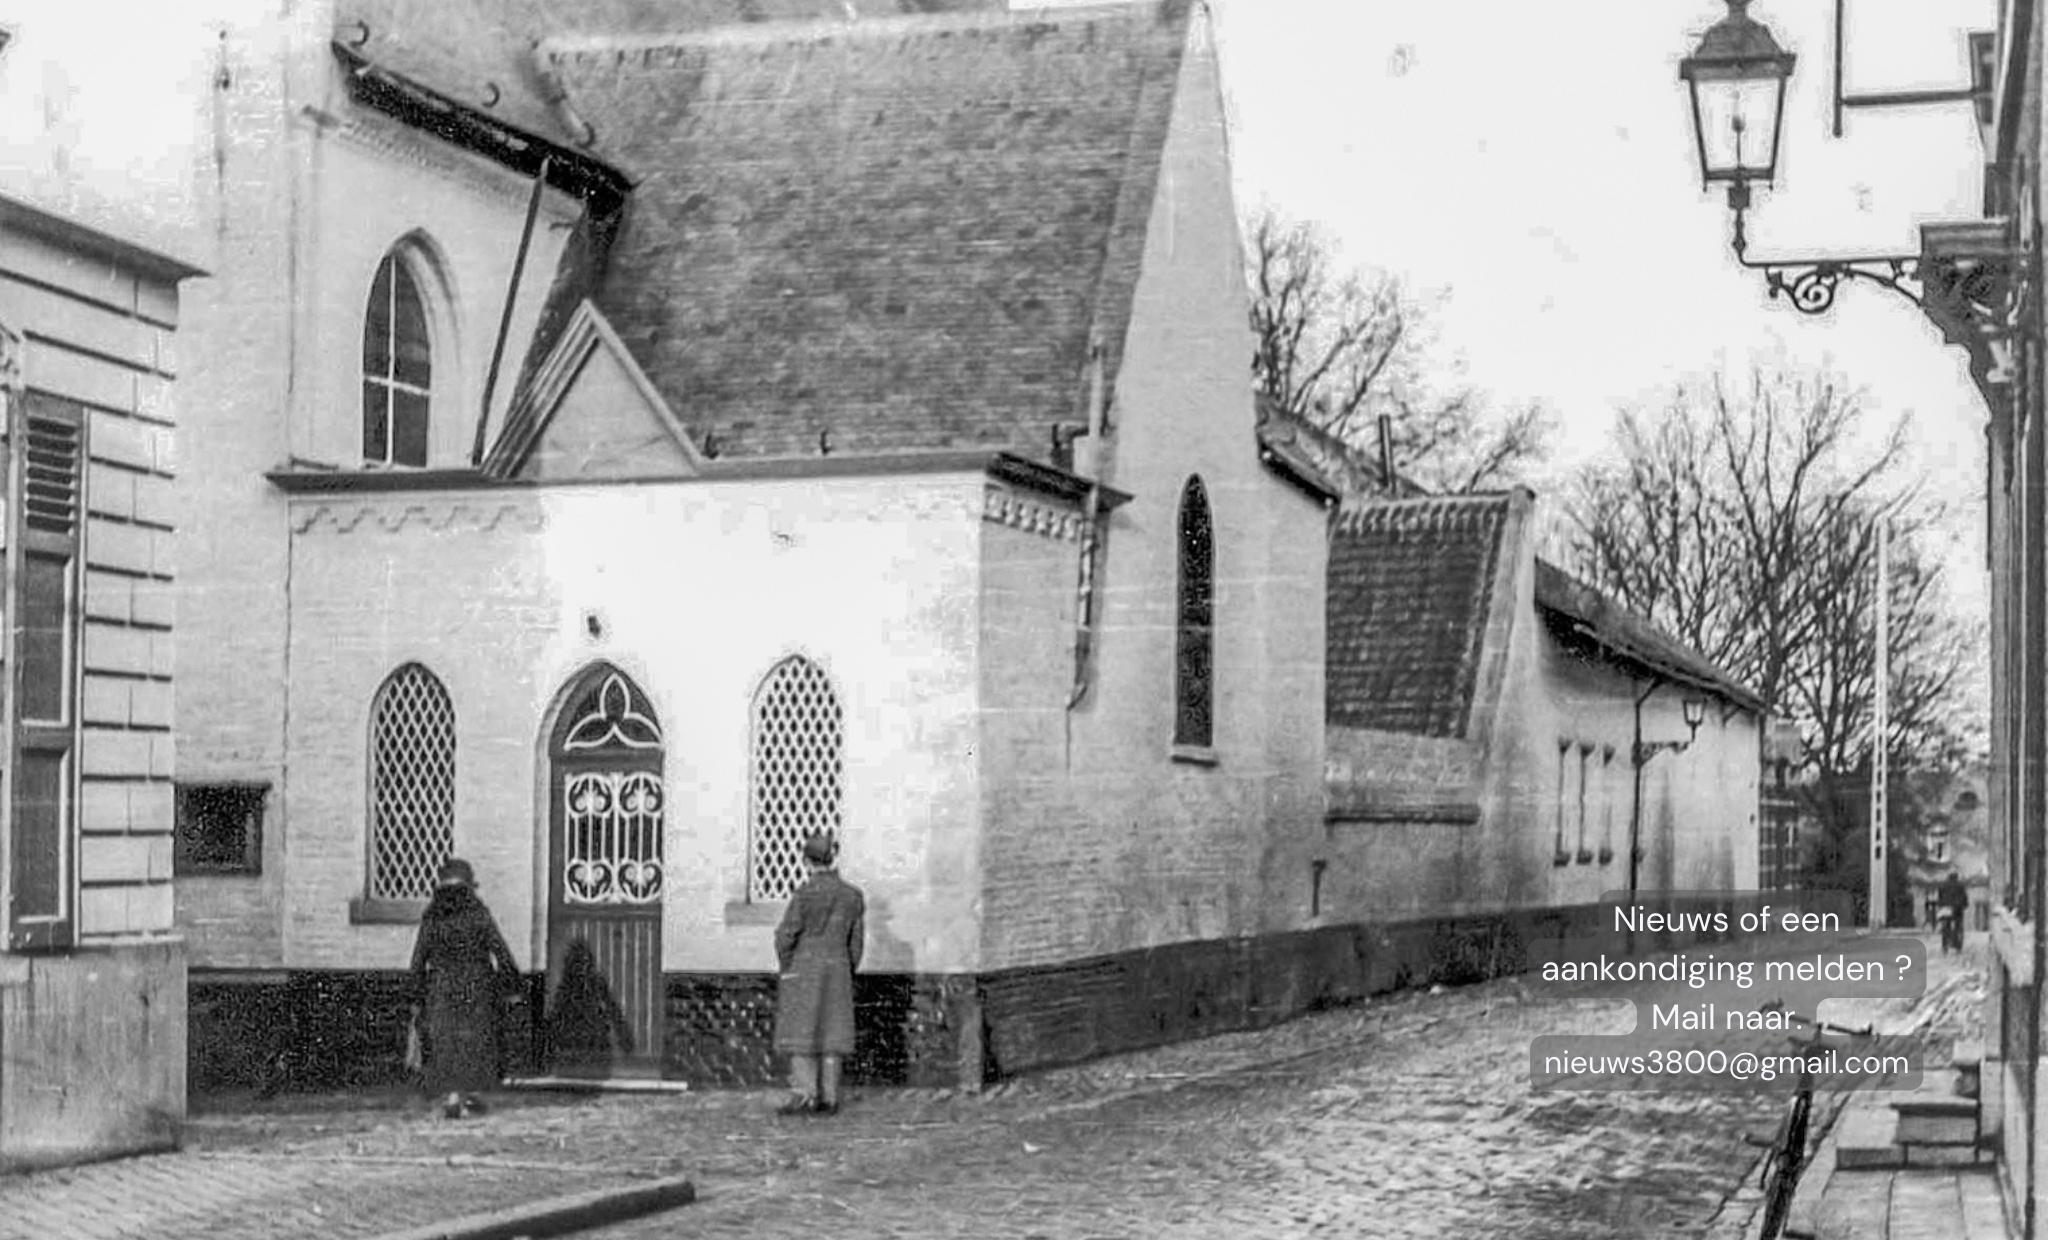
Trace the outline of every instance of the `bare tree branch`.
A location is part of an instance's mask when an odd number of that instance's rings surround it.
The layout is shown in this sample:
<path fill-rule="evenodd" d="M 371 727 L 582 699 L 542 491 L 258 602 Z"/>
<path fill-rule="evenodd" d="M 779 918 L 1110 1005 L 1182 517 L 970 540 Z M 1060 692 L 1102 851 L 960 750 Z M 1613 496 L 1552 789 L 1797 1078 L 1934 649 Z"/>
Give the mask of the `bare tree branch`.
<path fill-rule="evenodd" d="M 1421 315 L 1395 278 L 1336 271 L 1329 246 L 1309 225 L 1285 223 L 1268 211 L 1249 223 L 1246 232 L 1255 348 L 1251 367 L 1255 386 L 1280 410 L 1315 424 L 1369 457 L 1377 458 L 1377 419 L 1387 415 L 1398 471 L 1434 491 L 1465 492 L 1511 485 L 1547 452 L 1552 421 L 1539 405 L 1496 414 L 1466 386 L 1439 393 L 1426 382 L 1416 327 Z"/>

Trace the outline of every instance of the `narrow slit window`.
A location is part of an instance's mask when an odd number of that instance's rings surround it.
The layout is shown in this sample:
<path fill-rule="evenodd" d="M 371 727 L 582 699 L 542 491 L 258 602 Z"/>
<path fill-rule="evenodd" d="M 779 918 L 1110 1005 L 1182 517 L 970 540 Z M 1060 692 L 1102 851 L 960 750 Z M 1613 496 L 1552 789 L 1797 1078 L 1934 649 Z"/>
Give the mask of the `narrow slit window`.
<path fill-rule="evenodd" d="M 1192 476 L 1183 487 L 1178 522 L 1179 541 L 1174 745 L 1206 750 L 1214 741 L 1214 577 L 1212 516 L 1201 479 Z"/>

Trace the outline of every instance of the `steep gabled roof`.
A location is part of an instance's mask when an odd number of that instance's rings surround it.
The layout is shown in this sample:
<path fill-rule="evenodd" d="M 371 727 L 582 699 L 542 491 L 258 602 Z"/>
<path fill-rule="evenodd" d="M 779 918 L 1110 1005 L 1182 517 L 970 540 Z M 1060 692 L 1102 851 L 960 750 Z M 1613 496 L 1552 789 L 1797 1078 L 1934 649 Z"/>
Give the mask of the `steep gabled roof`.
<path fill-rule="evenodd" d="M 1326 603 L 1326 720 L 1330 725 L 1442 737 L 1466 736 L 1478 681 L 1480 660 L 1493 602 L 1493 583 L 1511 503 L 1507 494 L 1378 501 L 1344 509 L 1332 523 Z"/>
<path fill-rule="evenodd" d="M 721 456 L 786 456 L 986 447 L 1047 459 L 1056 424 L 1084 421 L 1091 345 L 1098 341 L 1113 385 L 1135 287 L 1188 24 L 1188 0 L 1045 13 L 995 13 L 729 28 L 680 36 L 565 38 L 543 45 L 543 58 L 597 138 L 593 151 L 636 183 L 591 297 L 700 444 Z"/>
<path fill-rule="evenodd" d="M 844 21 L 849 0 L 337 0 L 333 37 L 364 59 L 551 142 L 580 144 L 587 135 L 554 104 L 559 90 L 548 82 L 533 54 L 534 44 L 549 36 L 572 31 L 602 31 L 612 34 L 658 34 L 735 24 L 827 18 Z M 898 13 L 1001 7 L 1001 0 L 858 0 L 857 12 L 869 17 Z"/>
<path fill-rule="evenodd" d="M 1647 670 L 1656 676 L 1708 692 L 1760 715 L 1765 707 L 1762 699 L 1732 676 L 1683 643 L 1559 567 L 1538 558 L 1536 563 L 1534 589 L 1536 605 L 1565 635 L 1595 644 L 1605 655 Z"/>

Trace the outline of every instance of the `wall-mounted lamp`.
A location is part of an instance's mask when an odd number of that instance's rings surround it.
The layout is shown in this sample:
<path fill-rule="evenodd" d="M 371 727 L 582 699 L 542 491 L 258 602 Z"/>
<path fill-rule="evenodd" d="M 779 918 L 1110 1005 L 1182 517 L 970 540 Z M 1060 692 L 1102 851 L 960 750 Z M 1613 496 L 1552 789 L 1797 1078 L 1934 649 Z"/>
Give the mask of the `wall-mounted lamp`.
<path fill-rule="evenodd" d="M 1889 289 L 1913 302 L 1941 328 L 1947 342 L 1965 346 L 1981 383 L 2003 372 L 2019 299 L 2017 290 L 2024 257 L 2019 237 L 2006 219 L 1925 225 L 1922 253 L 1906 255 L 1856 255 L 1750 259 L 1745 223 L 1753 187 L 1770 188 L 1778 164 L 1784 94 L 1796 57 L 1780 46 L 1768 28 L 1746 14 L 1750 0 L 1726 0 L 1728 13 L 1703 33 L 1692 54 L 1681 60 L 1679 75 L 1688 87 L 1703 188 L 1724 183 L 1733 220 L 1732 248 L 1741 266 L 1762 271 L 1770 297 L 1785 295 L 1799 312 L 1815 316 L 1831 309 L 1840 282 L 1854 278 Z M 1971 92 L 1916 92 L 1844 98 L 1837 81 L 1837 127 L 1841 106 L 1877 106 L 1958 101 L 1975 98 Z"/>
<path fill-rule="evenodd" d="M 1681 741 L 1656 741 L 1652 742 L 1636 741 L 1633 751 L 1633 762 L 1638 767 L 1644 766 L 1659 753 L 1667 751 L 1676 753 L 1686 750 L 1694 740 L 1705 718 L 1705 701 L 1697 697 L 1687 697 L 1682 704 L 1682 717 L 1689 731 L 1688 739 Z"/>

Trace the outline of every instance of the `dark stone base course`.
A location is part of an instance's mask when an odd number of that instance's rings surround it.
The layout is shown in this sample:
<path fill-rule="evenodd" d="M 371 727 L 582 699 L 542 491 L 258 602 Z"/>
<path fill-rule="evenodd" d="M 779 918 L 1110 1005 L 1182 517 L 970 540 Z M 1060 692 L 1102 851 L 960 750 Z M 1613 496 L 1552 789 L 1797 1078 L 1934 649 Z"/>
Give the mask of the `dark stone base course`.
<path fill-rule="evenodd" d="M 1302 1014 L 1409 987 L 1468 984 L 1526 971 L 1531 944 L 1593 934 L 1601 909 L 1589 905 L 1385 924 L 1353 924 L 1242 939 L 1185 943 L 1064 963 L 970 976 L 863 974 L 855 979 L 857 1046 L 846 1072 L 851 1083 L 950 1087 L 967 1078 L 985 1080 L 1204 1036 L 1269 1026 Z M 189 1082 L 194 1093 L 358 1088 L 402 1083 L 406 1009 L 403 974 L 347 971 L 249 973 L 192 971 Z M 776 975 L 765 973 L 668 975 L 664 1075 L 708 1087 L 758 1086 L 781 1080 L 782 1060 L 772 1049 Z M 503 1055 L 509 1072 L 540 1072 L 537 1027 L 545 979 L 535 974 L 506 1012 Z M 1683 936 L 1647 936 L 1638 949 L 1647 953 L 1686 946 Z M 963 1062 L 980 1045 L 981 1063 Z"/>

